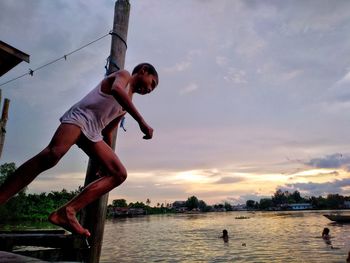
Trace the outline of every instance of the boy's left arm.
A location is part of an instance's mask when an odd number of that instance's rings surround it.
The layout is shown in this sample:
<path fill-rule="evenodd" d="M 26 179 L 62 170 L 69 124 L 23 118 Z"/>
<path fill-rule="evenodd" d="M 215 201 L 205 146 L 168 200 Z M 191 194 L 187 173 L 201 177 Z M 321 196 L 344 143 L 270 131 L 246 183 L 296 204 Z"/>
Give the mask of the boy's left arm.
<path fill-rule="evenodd" d="M 146 122 L 136 108 L 132 101 L 128 95 L 125 91 L 125 87 L 130 78 L 130 74 L 126 71 L 118 71 L 116 75 L 116 78 L 112 85 L 111 89 L 111 93 L 117 101 L 123 108 L 126 111 L 137 121 L 139 125 L 141 130 L 144 134 L 143 138 L 146 139 L 151 139 L 153 135 L 153 130 Z"/>

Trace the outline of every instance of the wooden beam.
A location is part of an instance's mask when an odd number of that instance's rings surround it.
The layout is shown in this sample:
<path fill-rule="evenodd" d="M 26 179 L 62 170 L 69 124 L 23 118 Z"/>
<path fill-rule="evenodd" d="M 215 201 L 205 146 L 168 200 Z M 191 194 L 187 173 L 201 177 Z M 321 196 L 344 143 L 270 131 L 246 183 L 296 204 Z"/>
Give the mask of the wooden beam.
<path fill-rule="evenodd" d="M 9 54 L 19 59 L 28 63 L 30 62 L 30 56 L 27 54 L 15 48 L 4 42 L 0 40 L 0 49 Z"/>
<path fill-rule="evenodd" d="M 5 141 L 6 130 L 6 126 L 8 118 L 8 114 L 10 101 L 9 99 L 5 98 L 3 108 L 1 117 L 0 122 L 0 159 L 2 154 Z"/>
<path fill-rule="evenodd" d="M 106 217 L 108 198 L 108 193 L 98 200 L 87 206 L 81 213 L 81 224 L 90 231 L 91 235 L 89 239 L 91 247 L 88 257 L 88 263 L 98 263 L 100 257 L 103 239 L 104 226 Z M 115 3 L 115 7 L 113 28 L 111 50 L 110 59 L 118 65 L 119 69 L 123 69 L 124 67 L 126 50 L 126 46 L 128 27 L 130 8 L 130 4 L 128 0 L 117 0 Z M 96 174 L 99 166 L 90 159 L 89 162 L 85 182 L 85 186 L 97 179 Z M 109 63 L 109 72 L 116 70 L 114 63 Z M 112 148 L 115 149 L 116 134 L 114 134 Z"/>

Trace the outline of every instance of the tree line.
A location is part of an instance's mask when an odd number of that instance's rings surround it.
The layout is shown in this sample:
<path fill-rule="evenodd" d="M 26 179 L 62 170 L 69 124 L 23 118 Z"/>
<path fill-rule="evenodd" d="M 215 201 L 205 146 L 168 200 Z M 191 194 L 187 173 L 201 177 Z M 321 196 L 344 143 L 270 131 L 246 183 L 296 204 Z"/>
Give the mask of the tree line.
<path fill-rule="evenodd" d="M 309 196 L 302 197 L 299 191 L 289 192 L 278 189 L 271 198 L 262 198 L 259 202 L 252 200 L 247 200 L 246 205 L 247 209 L 262 210 L 276 210 L 287 209 L 288 205 L 300 203 L 307 203 L 311 205 L 313 209 L 321 210 L 322 209 L 342 209 L 346 208 L 345 201 L 350 201 L 350 196 L 345 196 L 337 194 L 329 194 L 325 197 L 320 196 L 316 197 L 315 196 L 307 197 Z"/>
<path fill-rule="evenodd" d="M 71 191 L 64 189 L 60 191 L 52 191 L 48 193 L 32 194 L 26 194 L 26 187 L 14 197 L 9 200 L 6 204 L 0 206 L 0 222 L 6 222 L 18 220 L 36 220 L 41 221 L 46 220 L 50 213 L 70 200 L 82 190 L 80 186 L 77 190 Z M 280 210 L 284 208 L 289 204 L 302 203 L 308 203 L 312 205 L 313 209 L 340 209 L 345 208 L 344 201 L 350 201 L 350 196 L 344 196 L 337 194 L 329 194 L 325 197 L 320 196 L 302 197 L 299 191 L 289 192 L 278 189 L 271 198 L 263 198 L 259 201 L 249 200 L 246 201 L 246 208 L 257 210 Z M 172 213 L 177 211 L 170 203 L 158 203 L 152 207 L 150 199 L 147 199 L 145 203 L 141 202 L 132 202 L 128 204 L 125 199 L 115 199 L 109 207 L 109 209 L 117 207 L 140 208 L 144 209 L 147 214 Z M 196 196 L 191 196 L 184 202 L 184 206 L 189 212 L 194 210 L 203 212 L 220 211 L 231 211 L 236 209 L 230 203 L 226 202 L 221 204 L 207 205 L 203 200 L 199 200 Z M 16 166 L 13 162 L 0 165 L 0 185 L 4 182 L 8 176 L 15 171 Z"/>
<path fill-rule="evenodd" d="M 164 204 L 157 203 L 157 205 L 152 207 L 150 199 L 146 199 L 146 203 L 140 202 L 133 203 L 132 201 L 129 205 L 125 199 L 116 199 L 107 207 L 111 212 L 115 208 L 141 208 L 145 210 L 147 214 L 173 213 L 177 211 L 173 204 L 168 203 Z M 185 207 L 187 211 L 198 211 L 202 212 L 221 211 L 233 211 L 233 206 L 227 202 L 223 203 L 224 204 L 207 205 L 203 200 L 199 200 L 196 196 L 191 196 L 184 202 L 183 207 Z"/>

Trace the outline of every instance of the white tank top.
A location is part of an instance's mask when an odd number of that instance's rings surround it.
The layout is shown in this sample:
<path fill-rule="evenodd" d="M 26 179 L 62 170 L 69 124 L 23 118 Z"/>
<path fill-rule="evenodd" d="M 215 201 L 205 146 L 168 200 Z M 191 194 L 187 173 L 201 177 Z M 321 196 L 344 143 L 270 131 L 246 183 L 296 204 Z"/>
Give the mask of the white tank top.
<path fill-rule="evenodd" d="M 91 141 L 96 142 L 103 140 L 101 132 L 105 126 L 109 124 L 112 120 L 120 116 L 125 113 L 120 105 L 117 101 L 112 95 L 106 94 L 101 91 L 101 83 L 90 92 L 81 100 L 72 106 L 60 119 L 60 123 L 67 123 L 74 124 L 80 127 L 84 135 Z"/>

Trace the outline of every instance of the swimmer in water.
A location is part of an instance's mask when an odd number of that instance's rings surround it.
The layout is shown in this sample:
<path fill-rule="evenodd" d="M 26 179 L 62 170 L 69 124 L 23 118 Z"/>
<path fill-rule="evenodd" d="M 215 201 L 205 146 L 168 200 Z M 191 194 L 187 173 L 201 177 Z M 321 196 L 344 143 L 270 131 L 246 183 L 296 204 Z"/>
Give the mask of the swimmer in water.
<path fill-rule="evenodd" d="M 228 242 L 229 239 L 228 232 L 225 228 L 223 231 L 222 237 L 221 235 L 220 239 L 221 238 L 225 241 L 223 242 Z"/>

